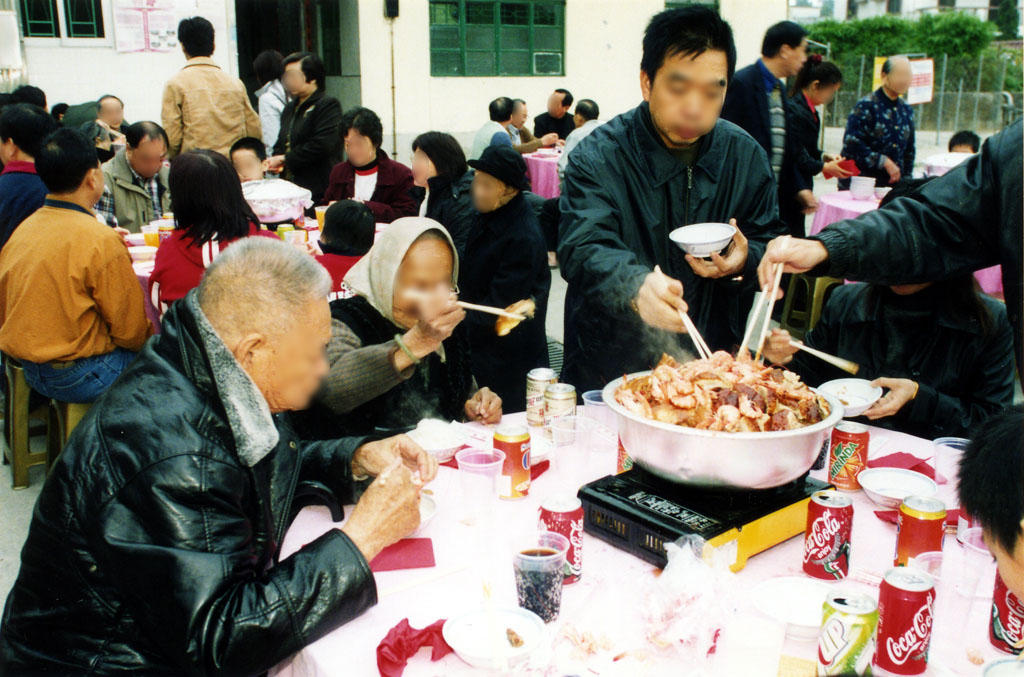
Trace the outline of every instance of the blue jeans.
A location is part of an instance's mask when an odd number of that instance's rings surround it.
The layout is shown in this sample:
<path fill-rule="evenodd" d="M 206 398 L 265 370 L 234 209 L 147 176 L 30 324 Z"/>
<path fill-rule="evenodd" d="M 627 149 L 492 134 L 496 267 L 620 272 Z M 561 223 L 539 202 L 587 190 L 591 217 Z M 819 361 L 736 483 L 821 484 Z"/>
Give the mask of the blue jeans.
<path fill-rule="evenodd" d="M 33 389 L 44 396 L 63 402 L 74 403 L 92 403 L 104 392 L 134 359 L 137 353 L 118 347 L 109 353 L 76 360 L 70 367 L 58 368 L 47 363 L 41 364 L 24 361 L 22 363 L 26 380 Z"/>

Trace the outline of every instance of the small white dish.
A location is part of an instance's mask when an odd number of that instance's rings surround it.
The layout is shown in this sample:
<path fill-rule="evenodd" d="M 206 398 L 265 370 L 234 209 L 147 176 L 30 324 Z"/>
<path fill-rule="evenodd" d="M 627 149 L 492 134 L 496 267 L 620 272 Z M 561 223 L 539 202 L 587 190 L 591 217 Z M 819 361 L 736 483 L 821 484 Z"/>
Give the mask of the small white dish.
<path fill-rule="evenodd" d="M 881 200 L 885 198 L 885 196 L 893 189 L 890 187 L 874 187 L 874 195 L 876 199 Z"/>
<path fill-rule="evenodd" d="M 669 233 L 669 238 L 679 247 L 693 256 L 701 258 L 708 257 L 715 252 L 720 252 L 726 247 L 737 231 L 737 227 L 724 223 L 699 223 L 676 228 Z"/>
<path fill-rule="evenodd" d="M 872 177 L 859 177 L 852 177 L 850 181 L 850 193 L 852 198 L 860 200 L 866 200 L 874 197 L 875 179 Z"/>
<path fill-rule="evenodd" d="M 858 416 L 864 412 L 882 396 L 884 390 L 880 387 L 872 386 L 869 380 L 853 378 L 844 378 L 829 381 L 820 385 L 818 389 L 836 397 L 844 407 L 844 418 L 850 418 Z"/>
<path fill-rule="evenodd" d="M 413 535 L 418 535 L 423 531 L 436 515 L 438 510 L 438 503 L 435 495 L 431 494 L 421 493 L 419 506 L 420 514 L 420 523 Z"/>
<path fill-rule="evenodd" d="M 528 610 L 517 607 L 494 609 L 492 619 L 484 608 L 446 620 L 442 629 L 442 636 L 459 658 L 474 668 L 492 670 L 513 666 L 523 662 L 541 645 L 545 634 L 545 625 L 540 617 Z M 507 633 L 510 629 L 523 641 L 520 647 L 511 647 Z M 495 625 L 500 635 L 496 638 L 490 638 L 487 633 Z M 494 655 L 494 647 L 498 647 L 501 655 Z"/>
<path fill-rule="evenodd" d="M 157 252 L 157 247 L 147 246 L 133 246 L 128 248 L 128 251 L 133 262 L 137 262 L 150 261 L 154 260 Z"/>
<path fill-rule="evenodd" d="M 458 425 L 439 419 L 423 419 L 407 435 L 434 457 L 440 464 L 451 460 L 459 449 L 466 444 L 467 438 Z"/>
<path fill-rule="evenodd" d="M 933 496 L 937 491 L 937 485 L 933 480 L 920 473 L 906 469 L 878 467 L 880 468 L 865 468 L 857 475 L 857 480 L 866 495 L 877 505 L 890 509 L 898 509 L 904 498 L 908 496 Z"/>
<path fill-rule="evenodd" d="M 817 641 L 822 621 L 823 604 L 831 588 L 827 583 L 810 577 L 786 576 L 768 579 L 757 585 L 752 591 L 752 602 L 759 611 L 770 618 L 785 624 L 787 637 L 800 641 Z"/>
<path fill-rule="evenodd" d="M 129 247 L 136 247 L 145 245 L 145 238 L 144 234 L 140 233 L 130 233 L 124 237 Z"/>

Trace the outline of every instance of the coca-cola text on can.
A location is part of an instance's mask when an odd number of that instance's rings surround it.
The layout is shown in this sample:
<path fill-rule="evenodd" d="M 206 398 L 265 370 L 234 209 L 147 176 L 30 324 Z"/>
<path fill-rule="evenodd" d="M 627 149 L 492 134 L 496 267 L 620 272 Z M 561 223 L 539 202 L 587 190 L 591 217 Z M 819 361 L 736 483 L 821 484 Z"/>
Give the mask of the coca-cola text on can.
<path fill-rule="evenodd" d="M 542 502 L 539 512 L 539 529 L 561 534 L 569 540 L 569 546 L 566 556 L 564 584 L 570 584 L 579 580 L 582 575 L 583 523 L 584 513 L 580 499 L 569 494 L 557 494 L 547 498 Z"/>
<path fill-rule="evenodd" d="M 828 580 L 844 579 L 848 575 L 853 515 L 853 503 L 851 498 L 831 490 L 815 492 L 810 498 L 806 523 L 803 569 L 805 573 L 813 577 Z"/>
<path fill-rule="evenodd" d="M 880 586 L 878 603 L 879 619 L 876 651 L 874 665 L 893 674 L 902 675 L 914 675 L 923 673 L 927 669 L 928 653 L 932 631 L 935 596 L 934 581 L 928 573 L 914 568 L 904 567 L 893 567 L 887 571 Z"/>
<path fill-rule="evenodd" d="M 1021 645 L 1024 640 L 1024 604 L 1007 587 L 997 571 L 995 579 L 989 631 L 990 641 L 994 647 L 1004 652 L 1018 655 L 1022 652 Z"/>
<path fill-rule="evenodd" d="M 857 477 L 866 465 L 870 433 L 865 425 L 844 420 L 839 422 L 831 432 L 830 449 L 827 463 L 829 480 L 836 488 L 847 491 L 855 491 L 861 489 Z"/>
<path fill-rule="evenodd" d="M 926 552 L 941 552 L 945 531 L 946 512 L 944 502 L 934 497 L 908 496 L 901 503 L 897 518 L 897 536 L 894 566 L 906 566 L 911 558 Z"/>
<path fill-rule="evenodd" d="M 535 427 L 544 426 L 545 390 L 549 384 L 557 383 L 557 376 L 554 370 L 549 368 L 534 368 L 528 372 L 526 387 L 526 405 L 527 425 Z"/>

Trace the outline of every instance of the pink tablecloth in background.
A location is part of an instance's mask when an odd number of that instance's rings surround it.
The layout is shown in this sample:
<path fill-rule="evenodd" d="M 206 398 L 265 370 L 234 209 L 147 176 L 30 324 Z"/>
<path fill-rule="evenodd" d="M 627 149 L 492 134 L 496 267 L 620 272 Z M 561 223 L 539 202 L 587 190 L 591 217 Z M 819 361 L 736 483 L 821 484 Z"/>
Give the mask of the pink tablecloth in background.
<path fill-rule="evenodd" d="M 554 198 L 560 196 L 560 185 L 557 172 L 557 165 L 560 154 L 541 151 L 524 155 L 523 157 L 527 167 L 527 174 L 531 182 L 531 188 L 532 192 L 545 198 Z"/>
<path fill-rule="evenodd" d="M 534 481 L 526 499 L 498 502 L 496 516 L 499 529 L 487 536 L 460 522 L 458 471 L 443 466 L 431 487 L 439 505 L 437 514 L 418 536 L 432 538 L 436 568 L 385 572 L 375 574 L 379 603 L 361 616 L 331 632 L 270 672 L 276 677 L 319 677 L 331 675 L 375 675 L 375 649 L 390 628 L 406 617 L 416 629 L 482 606 L 481 570 L 490 571 L 494 581 L 493 593 L 498 606 L 516 605 L 511 557 L 517 540 L 536 527 L 539 501 L 562 483 L 557 466 Z M 764 580 L 781 576 L 802 576 L 803 537 L 799 535 L 750 559 L 731 581 L 730 606 L 719 641 L 719 650 L 704 667 L 709 675 L 779 675 L 778 662 L 780 654 L 814 662 L 817 644 L 782 638 L 782 624 L 756 611 L 750 591 Z M 548 645 L 566 623 L 595 634 L 616 628 L 611 638 L 616 652 L 645 648 L 641 590 L 655 575 L 655 568 L 585 533 L 583 540 L 583 578 L 564 589 L 560 618 L 546 628 Z M 1005 657 L 988 644 L 987 626 L 994 572 L 994 564 L 966 612 L 936 617 L 930 659 L 954 670 L 951 674 L 928 670 L 927 675 L 981 675 L 981 667 L 966 663 L 966 647 L 977 648 L 986 661 Z M 861 492 L 851 492 L 855 507 L 850 565 L 852 578 L 842 584 L 878 597 L 877 583 L 869 583 L 892 565 L 897 529 L 873 515 L 877 507 Z M 559 668 L 545 669 L 552 650 L 540 650 L 529 674 L 599 674 L 608 676 L 672 674 L 672 668 L 659 664 L 656 652 L 651 651 L 646 663 L 629 653 L 620 661 L 585 665 L 568 655 L 565 641 L 554 649 Z M 284 538 L 282 559 L 334 527 L 326 508 L 307 507 L 300 513 Z M 932 456 L 932 442 L 870 426 L 872 458 L 902 451 L 925 459 Z M 452 654 L 433 664 L 425 651 L 411 658 L 404 676 L 481 675 Z M 607 449 L 590 470 L 594 480 L 614 467 L 614 443 L 609 433 Z M 946 537 L 944 547 L 951 569 L 962 562 L 962 549 L 954 537 Z M 505 415 L 505 422 L 524 422 L 524 413 Z M 474 423 L 466 428 L 481 432 L 484 440 L 491 432 Z M 765 651 L 765 637 L 776 637 L 774 647 Z M 545 446 L 536 434 L 532 440 L 538 452 Z M 957 626 L 967 617 L 966 632 Z M 821 480 L 825 471 L 811 473 Z"/>
<path fill-rule="evenodd" d="M 153 327 L 155 335 L 161 333 L 161 325 L 160 314 L 153 304 L 149 294 L 149 279 L 153 270 L 153 261 L 133 263 L 135 273 L 143 292 L 145 312 Z"/>
<path fill-rule="evenodd" d="M 818 233 L 826 227 L 841 220 L 853 219 L 867 212 L 878 208 L 880 200 L 873 198 L 865 200 L 857 200 L 850 197 L 849 191 L 840 191 L 823 195 L 818 198 L 819 206 L 815 213 L 810 232 L 812 235 Z M 984 292 L 1002 297 L 1003 291 L 1001 269 L 1000 265 L 975 272 L 975 276 Z"/>

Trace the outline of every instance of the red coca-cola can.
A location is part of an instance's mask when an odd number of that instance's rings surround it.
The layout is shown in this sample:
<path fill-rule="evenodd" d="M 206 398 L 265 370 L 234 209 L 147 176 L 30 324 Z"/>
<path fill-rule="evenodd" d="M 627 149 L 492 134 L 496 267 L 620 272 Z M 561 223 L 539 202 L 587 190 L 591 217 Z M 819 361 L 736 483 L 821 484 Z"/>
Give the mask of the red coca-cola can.
<path fill-rule="evenodd" d="M 540 506 L 539 528 L 560 534 L 569 540 L 569 544 L 564 571 L 565 577 L 562 584 L 570 584 L 580 580 L 582 573 L 582 555 L 583 523 L 584 513 L 580 499 L 571 495 L 554 495 L 544 500 Z"/>
<path fill-rule="evenodd" d="M 833 490 L 817 491 L 810 498 L 806 523 L 803 571 L 814 578 L 829 580 L 845 579 L 849 572 L 849 561 L 853 514 L 853 504 L 851 498 Z"/>
<path fill-rule="evenodd" d="M 914 675 L 924 673 L 927 667 L 928 653 L 932 630 L 935 595 L 934 581 L 927 572 L 907 567 L 893 567 L 885 573 L 879 592 L 879 618 L 876 653 L 873 663 L 877 667 L 897 675 Z"/>
<path fill-rule="evenodd" d="M 990 628 L 990 643 L 1001 651 L 1012 654 L 1021 654 L 1021 646 L 1024 641 L 1024 604 L 1007 588 L 997 571 L 995 581 Z"/>

